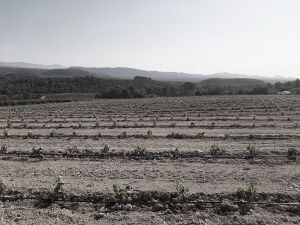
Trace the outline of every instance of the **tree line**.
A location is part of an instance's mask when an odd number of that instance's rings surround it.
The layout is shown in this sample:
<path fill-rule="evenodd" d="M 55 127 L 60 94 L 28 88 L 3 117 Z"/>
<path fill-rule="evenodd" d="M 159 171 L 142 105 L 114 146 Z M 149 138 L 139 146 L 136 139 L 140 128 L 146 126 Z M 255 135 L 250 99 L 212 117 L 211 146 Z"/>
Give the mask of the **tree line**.
<path fill-rule="evenodd" d="M 139 98 L 161 96 L 180 96 L 203 95 L 225 95 L 248 94 L 274 94 L 280 91 L 288 90 L 295 94 L 300 94 L 300 82 L 298 78 L 294 81 L 282 82 L 276 82 L 275 84 L 265 83 L 258 85 L 249 85 L 249 81 L 240 80 L 241 84 L 237 84 L 225 83 L 221 81 L 208 83 L 174 82 L 167 82 L 155 81 L 148 77 L 138 76 L 133 79 L 110 79 L 98 78 L 91 76 L 79 76 L 70 78 L 27 76 L 20 76 L 16 74 L 5 75 L 0 77 L 0 101 L 35 99 L 39 99 L 41 96 L 53 93 L 95 93 L 95 98 Z"/>

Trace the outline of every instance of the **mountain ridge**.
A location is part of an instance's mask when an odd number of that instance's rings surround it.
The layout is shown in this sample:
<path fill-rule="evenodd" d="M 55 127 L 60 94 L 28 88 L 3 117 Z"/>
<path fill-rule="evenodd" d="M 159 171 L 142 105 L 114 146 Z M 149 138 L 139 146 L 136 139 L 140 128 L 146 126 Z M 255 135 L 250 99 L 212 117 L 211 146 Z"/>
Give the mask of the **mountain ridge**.
<path fill-rule="evenodd" d="M 267 82 L 273 83 L 277 81 L 288 81 L 296 79 L 296 77 L 292 77 L 274 76 L 273 77 L 258 75 L 248 75 L 236 73 L 230 73 L 226 72 L 210 74 L 201 74 L 178 72 L 167 72 L 152 70 L 145 70 L 126 67 L 86 67 L 78 66 L 66 67 L 58 64 L 46 65 L 35 64 L 23 62 L 0 62 L 0 67 L 4 67 L 8 70 L 13 70 L 14 67 L 16 70 L 29 69 L 37 70 L 37 71 L 41 69 L 46 70 L 63 70 L 68 69 L 72 70 L 74 69 L 88 72 L 87 75 L 92 75 L 96 77 L 103 78 L 130 79 L 132 79 L 136 76 L 144 76 L 149 77 L 155 80 L 162 81 L 187 82 L 199 82 L 203 80 L 214 78 L 227 79 L 237 78 L 241 78 L 258 79 Z"/>

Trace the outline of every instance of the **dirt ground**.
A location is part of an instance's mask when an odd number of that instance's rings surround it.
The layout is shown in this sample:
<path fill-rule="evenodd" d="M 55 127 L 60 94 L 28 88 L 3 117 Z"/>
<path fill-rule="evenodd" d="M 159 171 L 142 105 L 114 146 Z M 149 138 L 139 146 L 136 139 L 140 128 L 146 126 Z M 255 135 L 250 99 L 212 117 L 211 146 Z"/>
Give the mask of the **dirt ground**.
<path fill-rule="evenodd" d="M 0 107 L 0 179 L 6 188 L 1 194 L 0 211 L 0 224 L 229 224 L 300 224 L 300 166 L 299 162 L 300 132 L 300 96 L 205 96 L 199 97 L 141 99 L 119 100 L 98 100 L 87 102 L 59 103 L 35 105 Z M 37 205 L 37 197 L 45 193 L 54 193 L 58 183 L 58 179 L 62 179 L 63 195 L 81 197 L 81 202 L 70 198 L 55 198 L 48 206 Z M 162 197 L 142 197 L 137 200 L 130 200 L 135 197 L 131 192 L 144 193 L 159 192 L 161 196 L 172 195 L 166 200 Z M 112 196 L 113 203 L 97 202 L 91 198 L 83 197 L 95 194 Z M 195 205 L 192 195 L 203 195 L 207 201 L 221 201 L 207 206 L 199 202 Z M 171 151 L 179 154 L 148 159 L 147 153 L 160 153 Z M 185 158 L 179 153 L 198 152 L 196 156 Z M 241 210 L 243 201 L 252 206 L 245 212 Z M 243 198 L 237 194 L 239 190 L 244 190 L 246 194 Z M 60 153 L 58 158 L 49 157 L 49 153 Z M 83 160 L 72 155 L 88 154 Z M 218 151 L 214 154 L 211 150 L 217 146 Z M 120 188 L 119 192 L 114 190 L 115 184 Z M 251 157 L 243 157 L 238 154 L 251 155 Z M 95 154 L 100 154 L 102 158 L 95 158 Z M 168 136 L 173 133 L 180 137 Z M 182 201 L 175 204 L 179 197 Z M 108 148 L 104 151 L 103 149 L 106 144 Z M 126 156 L 126 152 L 134 155 Z M 113 154 L 120 152 L 125 154 Z"/>

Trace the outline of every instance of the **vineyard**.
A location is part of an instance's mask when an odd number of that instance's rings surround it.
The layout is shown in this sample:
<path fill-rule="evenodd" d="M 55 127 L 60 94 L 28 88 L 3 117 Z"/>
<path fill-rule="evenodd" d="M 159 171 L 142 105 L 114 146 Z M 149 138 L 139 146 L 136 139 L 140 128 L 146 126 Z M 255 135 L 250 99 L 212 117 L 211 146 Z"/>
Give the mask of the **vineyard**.
<path fill-rule="evenodd" d="M 0 107 L 0 171 L 1 224 L 250 224 L 300 224 L 300 167 L 299 163 L 300 131 L 300 96 L 248 96 L 215 96 L 101 100 Z"/>

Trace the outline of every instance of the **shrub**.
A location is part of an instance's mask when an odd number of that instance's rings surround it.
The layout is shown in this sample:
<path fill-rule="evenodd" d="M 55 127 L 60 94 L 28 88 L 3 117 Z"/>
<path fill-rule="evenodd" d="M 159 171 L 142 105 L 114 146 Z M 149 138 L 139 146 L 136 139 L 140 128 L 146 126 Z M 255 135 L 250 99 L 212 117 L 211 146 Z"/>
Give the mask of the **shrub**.
<path fill-rule="evenodd" d="M 224 135 L 224 139 L 228 139 L 230 137 L 230 133 L 225 133 Z"/>
<path fill-rule="evenodd" d="M 256 150 L 254 146 L 249 145 L 247 146 L 248 154 L 247 158 L 252 159 L 256 157 L 257 155 L 257 154 Z"/>
<path fill-rule="evenodd" d="M 56 181 L 56 182 L 53 192 L 52 191 L 49 195 L 49 200 L 52 202 L 60 198 L 64 198 L 64 193 L 63 188 L 64 182 L 62 180 L 61 176 L 59 176 Z"/>
<path fill-rule="evenodd" d="M 35 158 L 42 158 L 43 156 L 43 152 L 42 154 L 43 148 L 41 147 L 37 148 L 35 147 L 33 148 L 32 149 L 31 156 Z"/>
<path fill-rule="evenodd" d="M 127 133 L 126 132 L 122 132 L 122 133 L 117 136 L 117 137 L 121 139 L 122 138 L 126 138 L 127 137 Z"/>
<path fill-rule="evenodd" d="M 147 132 L 147 136 L 152 136 L 152 134 L 153 136 L 152 131 L 148 130 Z"/>
<path fill-rule="evenodd" d="M 146 154 L 146 148 L 139 146 L 138 146 L 134 149 L 133 154 L 133 155 L 138 156 L 145 156 Z"/>
<path fill-rule="evenodd" d="M 287 158 L 291 160 L 296 160 L 297 154 L 297 150 L 294 148 L 289 148 L 287 154 Z"/>
<path fill-rule="evenodd" d="M 108 145 L 106 143 L 104 146 L 100 151 L 101 154 L 107 154 L 108 153 L 110 149 Z"/>
<path fill-rule="evenodd" d="M 172 133 L 167 135 L 166 137 L 168 138 L 183 139 L 187 136 L 185 134 L 181 134 L 177 132 L 175 133 L 176 132 L 172 132 Z"/>
<path fill-rule="evenodd" d="M 5 130 L 3 132 L 5 138 L 9 137 L 8 136 L 8 132 L 9 131 Z"/>
<path fill-rule="evenodd" d="M 5 191 L 7 189 L 5 184 L 0 180 L 0 195 L 2 195 Z"/>
<path fill-rule="evenodd" d="M 252 183 L 246 188 L 238 188 L 236 192 L 236 194 L 238 197 L 238 198 L 246 200 L 253 200 L 256 194 L 257 193 L 256 188 L 254 183 Z"/>
<path fill-rule="evenodd" d="M 127 190 L 129 189 L 125 188 L 121 188 L 121 186 L 117 184 L 113 184 L 113 190 L 116 198 L 122 202 L 126 201 L 128 196 L 128 192 Z"/>
<path fill-rule="evenodd" d="M 176 127 L 176 123 L 172 123 L 171 122 L 170 127 Z"/>
<path fill-rule="evenodd" d="M 31 131 L 28 131 L 27 136 L 28 138 L 32 138 L 33 136 L 33 135 Z"/>
<path fill-rule="evenodd" d="M 196 134 L 196 137 L 199 138 L 203 138 L 205 134 L 205 132 L 200 132 Z"/>
<path fill-rule="evenodd" d="M 250 135 L 249 133 L 249 139 L 255 139 L 256 138 L 256 134 L 251 133 Z"/>
<path fill-rule="evenodd" d="M 51 131 L 49 136 L 52 137 L 54 137 L 55 136 L 55 132 L 53 131 Z"/>
<path fill-rule="evenodd" d="M 218 145 L 212 145 L 210 149 L 210 155 L 214 156 L 218 156 L 222 154 L 224 151 L 222 150 L 221 149 Z"/>
<path fill-rule="evenodd" d="M 76 145 L 71 146 L 73 147 L 69 147 L 66 149 L 66 153 L 69 154 L 79 154 L 80 152 Z"/>
<path fill-rule="evenodd" d="M 0 152 L 2 153 L 6 153 L 8 148 L 7 149 L 7 145 L 5 144 L 1 146 Z"/>
<path fill-rule="evenodd" d="M 180 154 L 178 147 L 177 147 L 172 153 L 173 158 L 178 158 Z"/>
<path fill-rule="evenodd" d="M 187 195 L 189 193 L 189 189 L 179 182 L 176 182 L 176 190 L 178 194 L 183 195 Z"/>

